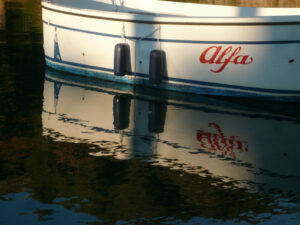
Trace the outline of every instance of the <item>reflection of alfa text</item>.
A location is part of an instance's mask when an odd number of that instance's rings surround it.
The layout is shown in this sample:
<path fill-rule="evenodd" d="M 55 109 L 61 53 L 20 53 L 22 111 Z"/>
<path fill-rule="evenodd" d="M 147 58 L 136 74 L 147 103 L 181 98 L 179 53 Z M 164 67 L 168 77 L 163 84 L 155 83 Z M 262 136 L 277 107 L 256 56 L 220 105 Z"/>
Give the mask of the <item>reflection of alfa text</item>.
<path fill-rule="evenodd" d="M 209 127 L 213 127 L 216 131 L 216 133 L 201 131 L 203 130 L 198 130 L 197 135 L 197 139 L 200 143 L 201 147 L 205 150 L 212 151 L 216 153 L 220 151 L 222 155 L 227 156 L 227 155 L 233 158 L 236 158 L 236 154 L 235 151 L 242 152 L 248 152 L 248 144 L 246 141 L 242 141 L 238 139 L 240 137 L 236 136 L 225 136 L 221 128 L 218 124 L 214 122 L 215 123 L 209 123 L 208 125 Z"/>

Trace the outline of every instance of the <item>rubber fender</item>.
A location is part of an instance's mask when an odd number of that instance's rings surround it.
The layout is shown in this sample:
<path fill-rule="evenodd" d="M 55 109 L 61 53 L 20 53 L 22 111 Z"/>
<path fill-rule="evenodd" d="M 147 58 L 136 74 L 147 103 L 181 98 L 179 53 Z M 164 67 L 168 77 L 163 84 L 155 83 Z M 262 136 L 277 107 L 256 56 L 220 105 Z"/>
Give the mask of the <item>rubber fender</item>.
<path fill-rule="evenodd" d="M 165 59 L 166 59 L 165 52 L 161 50 L 152 50 L 150 54 L 149 76 L 149 80 L 151 84 L 159 84 L 162 82 L 163 76 L 164 78 L 166 68 L 164 67 L 166 66 Z"/>
<path fill-rule="evenodd" d="M 129 72 L 129 65 L 130 49 L 129 45 L 125 43 L 120 43 L 115 45 L 114 54 L 114 75 L 119 76 L 123 76 Z"/>

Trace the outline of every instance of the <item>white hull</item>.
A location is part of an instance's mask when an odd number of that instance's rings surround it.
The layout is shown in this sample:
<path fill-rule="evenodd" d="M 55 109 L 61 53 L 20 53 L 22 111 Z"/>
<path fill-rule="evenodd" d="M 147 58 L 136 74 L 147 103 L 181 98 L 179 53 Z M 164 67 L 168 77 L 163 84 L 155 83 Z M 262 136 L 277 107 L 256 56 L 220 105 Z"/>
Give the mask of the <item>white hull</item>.
<path fill-rule="evenodd" d="M 65 0 L 58 3 L 43 3 L 44 45 L 47 65 L 56 69 L 63 70 L 87 76 L 127 83 L 145 85 L 164 89 L 187 92 L 221 95 L 234 95 L 249 96 L 258 95 L 284 97 L 300 97 L 300 9 L 261 9 L 234 7 L 210 6 L 154 1 L 150 1 L 145 5 L 129 3 L 125 2 L 123 6 L 111 5 L 110 1 L 98 0 L 92 5 L 91 1 L 71 1 Z M 155 49 L 163 50 L 166 57 L 165 76 L 161 84 L 153 85 L 149 82 L 149 76 L 150 52 Z M 128 43 L 130 50 L 130 71 L 124 76 L 114 76 L 114 49 L 117 43 Z M 182 14 L 166 10 L 175 7 Z M 160 14 L 149 14 L 158 10 Z"/>
<path fill-rule="evenodd" d="M 42 118 L 44 135 L 52 137 L 56 141 L 63 141 L 93 144 L 100 147 L 100 152 L 93 150 L 90 154 L 96 156 L 112 156 L 118 159 L 128 159 L 141 156 L 158 165 L 182 170 L 204 176 L 207 170 L 211 175 L 225 179 L 232 179 L 249 188 L 256 188 L 266 183 L 266 188 L 278 188 L 285 191 L 299 192 L 299 160 L 300 154 L 297 148 L 299 141 L 299 120 L 288 117 L 268 113 L 264 111 L 260 112 L 255 109 L 245 110 L 245 107 L 221 106 L 220 102 L 215 102 L 207 98 L 190 105 L 184 100 L 172 98 L 167 99 L 138 93 L 133 94 L 124 87 L 112 88 L 112 84 L 89 85 L 53 74 L 48 74 L 45 81 L 44 92 L 44 102 Z M 116 99 L 121 100 L 126 98 L 126 104 L 120 103 L 129 113 L 123 113 L 124 117 L 118 119 L 116 115 Z M 122 107 L 118 108 L 122 112 Z"/>

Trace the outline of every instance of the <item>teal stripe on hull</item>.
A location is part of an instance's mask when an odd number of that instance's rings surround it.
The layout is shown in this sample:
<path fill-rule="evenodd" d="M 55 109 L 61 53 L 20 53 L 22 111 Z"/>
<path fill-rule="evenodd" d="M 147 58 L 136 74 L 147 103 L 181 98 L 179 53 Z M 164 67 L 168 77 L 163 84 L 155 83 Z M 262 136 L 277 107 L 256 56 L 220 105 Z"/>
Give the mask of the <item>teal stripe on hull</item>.
<path fill-rule="evenodd" d="M 84 65 L 73 63 L 64 62 L 64 61 L 59 62 L 56 60 L 46 56 L 46 62 L 47 66 L 53 69 L 79 75 L 82 76 L 94 78 L 133 85 L 140 85 L 152 88 L 188 93 L 191 93 L 205 95 L 228 96 L 247 97 L 259 97 L 265 99 L 277 100 L 284 101 L 300 101 L 300 91 L 287 90 L 262 89 L 258 88 L 244 87 L 229 85 L 209 83 L 205 82 L 181 79 L 173 78 L 167 78 L 171 81 L 179 82 L 177 83 L 164 82 L 159 85 L 155 85 L 151 84 L 148 80 L 148 75 L 144 74 L 133 74 L 126 76 L 121 77 L 113 75 L 113 70 L 105 68 L 97 67 L 91 67 Z M 286 96 L 277 96 L 281 94 Z M 233 90 L 223 89 L 228 88 Z M 295 95 L 293 96 L 288 96 L 289 95 Z"/>

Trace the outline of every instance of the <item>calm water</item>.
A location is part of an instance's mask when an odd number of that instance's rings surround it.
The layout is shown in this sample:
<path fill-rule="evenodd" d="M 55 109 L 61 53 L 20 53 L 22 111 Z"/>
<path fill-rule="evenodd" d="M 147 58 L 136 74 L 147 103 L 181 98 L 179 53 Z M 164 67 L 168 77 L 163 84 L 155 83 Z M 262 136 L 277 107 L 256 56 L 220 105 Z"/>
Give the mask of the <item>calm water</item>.
<path fill-rule="evenodd" d="M 10 0 L 5 3 L 1 0 L 0 5 L 0 169 L 0 224 L 134 224 L 300 224 L 300 151 L 299 147 L 300 133 L 300 104 L 248 101 L 233 99 L 219 99 L 137 89 L 132 93 L 130 87 L 76 77 L 45 70 L 42 45 L 42 27 L 39 0 Z"/>

